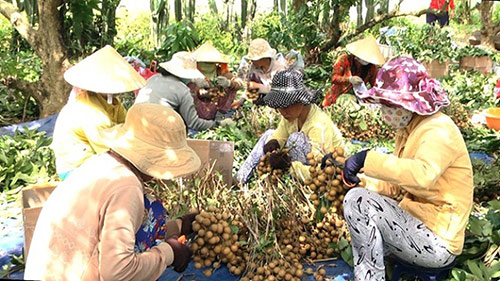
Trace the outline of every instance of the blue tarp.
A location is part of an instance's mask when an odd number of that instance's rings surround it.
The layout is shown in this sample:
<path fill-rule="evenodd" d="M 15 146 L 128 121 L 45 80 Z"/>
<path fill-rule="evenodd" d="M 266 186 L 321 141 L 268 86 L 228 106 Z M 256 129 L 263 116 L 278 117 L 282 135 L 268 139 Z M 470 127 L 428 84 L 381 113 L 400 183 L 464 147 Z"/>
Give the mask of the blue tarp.
<path fill-rule="evenodd" d="M 0 135 L 8 135 L 13 136 L 16 131 L 24 132 L 26 126 L 30 131 L 36 129 L 39 131 L 45 131 L 48 138 L 52 136 L 58 114 L 54 114 L 46 118 L 29 122 L 2 127 L 0 129 Z"/>
<path fill-rule="evenodd" d="M 197 269 L 194 267 L 194 263 L 192 261 L 184 273 L 177 273 L 171 268 L 169 268 L 160 276 L 159 281 L 169 281 L 173 280 L 186 281 L 192 280 L 201 281 L 209 281 L 213 280 L 222 281 L 235 281 L 240 278 L 231 274 L 226 266 L 222 266 L 218 269 L 214 271 L 210 277 L 206 277 L 202 272 L 207 268 Z M 304 269 L 311 267 L 316 268 L 322 265 L 326 271 L 329 278 L 337 277 L 336 281 L 340 281 L 348 279 L 354 279 L 353 270 L 347 263 L 342 260 L 333 261 L 317 263 L 313 266 L 305 264 Z M 302 280 L 304 281 L 315 280 L 312 275 L 308 275 L 304 273 Z"/>
<path fill-rule="evenodd" d="M 203 273 L 204 268 L 200 269 L 196 269 L 192 261 L 184 273 L 178 273 L 169 268 L 159 277 L 158 281 L 189 281 L 193 280 L 200 281 L 211 281 L 215 280 L 220 281 L 235 281 L 239 279 L 239 276 L 235 276 L 230 273 L 227 267 L 223 265 L 218 269 L 214 271 L 211 277 L 206 277 Z M 335 281 L 342 281 L 354 279 L 353 269 L 346 263 L 342 260 L 333 261 L 317 263 L 313 266 L 305 264 L 304 269 L 311 267 L 316 268 L 323 265 L 323 267 L 326 271 L 326 276 L 333 279 Z M 8 279 L 17 280 L 23 280 L 23 272 L 17 272 L 10 275 Z M 301 281 L 311 281 L 315 280 L 313 275 L 304 274 Z"/>

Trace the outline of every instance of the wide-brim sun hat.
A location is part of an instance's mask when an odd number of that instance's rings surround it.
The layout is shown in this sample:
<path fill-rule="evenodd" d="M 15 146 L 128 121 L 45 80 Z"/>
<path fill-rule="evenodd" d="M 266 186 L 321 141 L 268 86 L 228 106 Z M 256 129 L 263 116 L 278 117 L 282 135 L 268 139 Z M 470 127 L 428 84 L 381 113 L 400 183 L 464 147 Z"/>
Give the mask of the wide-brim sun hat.
<path fill-rule="evenodd" d="M 193 57 L 194 55 L 196 61 L 199 62 L 223 63 L 229 63 L 229 59 L 223 54 L 214 47 L 211 41 L 207 41 L 202 45 L 195 51 L 193 53 Z"/>
<path fill-rule="evenodd" d="M 246 57 L 246 58 L 250 60 L 255 61 L 259 60 L 263 58 L 272 58 L 276 55 L 277 51 L 270 46 L 268 42 L 264 39 L 260 38 L 258 38 L 251 41 L 249 46 L 248 53 Z"/>
<path fill-rule="evenodd" d="M 348 52 L 361 59 L 372 64 L 379 65 L 384 65 L 385 61 L 384 57 L 374 37 L 370 36 L 365 38 L 351 43 L 346 45 L 346 48 Z"/>
<path fill-rule="evenodd" d="M 101 134 L 104 144 L 130 162 L 140 171 L 157 179 L 172 179 L 189 175 L 199 170 L 201 165 L 201 161 L 197 154 L 187 145 L 186 134 L 186 129 L 182 117 L 171 108 L 156 104 L 142 103 L 134 104 L 129 110 L 124 123 L 102 131 Z"/>
<path fill-rule="evenodd" d="M 64 79 L 70 84 L 75 87 L 98 93 L 107 94 L 118 94 L 133 91 L 142 88 L 146 83 L 145 79 L 139 75 L 135 69 L 112 47 L 107 45 L 79 62 L 64 73 Z"/>
<path fill-rule="evenodd" d="M 271 85 L 271 89 L 269 93 L 265 95 L 263 99 L 265 104 L 270 107 L 275 109 L 286 108 L 294 104 L 301 103 L 307 105 L 312 104 L 318 95 L 318 91 L 313 91 L 305 87 L 303 83 L 303 74 L 299 71 L 291 69 L 287 69 L 279 72 L 274 75 Z"/>
<path fill-rule="evenodd" d="M 430 78 L 424 66 L 412 58 L 406 57 L 400 57 L 392 60 L 385 64 L 378 72 L 375 85 L 369 90 L 363 92 L 358 90 L 354 92 L 358 98 L 362 103 L 380 104 L 392 107 L 400 107 L 420 115 L 431 115 L 439 111 L 450 104 L 447 94 L 443 89 L 439 81 Z"/>
<path fill-rule="evenodd" d="M 158 64 L 164 69 L 170 73 L 178 77 L 188 79 L 195 79 L 199 78 L 203 79 L 205 77 L 197 68 L 196 60 L 192 54 L 185 51 L 175 53 L 169 61 Z"/>

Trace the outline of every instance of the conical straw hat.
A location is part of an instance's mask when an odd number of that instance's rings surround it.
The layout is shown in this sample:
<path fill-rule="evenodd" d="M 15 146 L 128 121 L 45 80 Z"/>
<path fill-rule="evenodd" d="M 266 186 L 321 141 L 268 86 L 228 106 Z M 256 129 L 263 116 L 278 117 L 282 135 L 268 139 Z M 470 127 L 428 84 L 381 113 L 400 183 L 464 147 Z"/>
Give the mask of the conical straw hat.
<path fill-rule="evenodd" d="M 359 58 L 367 62 L 377 65 L 383 65 L 385 62 L 385 60 L 376 41 L 374 37 L 368 36 L 367 38 L 360 40 L 351 43 L 346 46 L 347 51 Z"/>
<path fill-rule="evenodd" d="M 203 62 L 224 63 L 228 63 L 229 59 L 214 47 L 211 41 L 207 41 L 196 50 L 193 54 L 197 62 Z"/>
<path fill-rule="evenodd" d="M 67 70 L 64 74 L 64 79 L 73 86 L 93 92 L 105 94 L 116 94 L 133 91 L 143 87 L 146 83 L 145 79 L 138 74 L 130 64 L 126 62 L 124 58 L 112 47 L 108 45 L 92 54 L 79 62 L 79 63 Z"/>
<path fill-rule="evenodd" d="M 178 77 L 187 79 L 206 78 L 197 68 L 196 60 L 191 53 L 184 51 L 175 53 L 172 57 L 171 60 L 160 64 L 159 65 L 170 73 Z"/>

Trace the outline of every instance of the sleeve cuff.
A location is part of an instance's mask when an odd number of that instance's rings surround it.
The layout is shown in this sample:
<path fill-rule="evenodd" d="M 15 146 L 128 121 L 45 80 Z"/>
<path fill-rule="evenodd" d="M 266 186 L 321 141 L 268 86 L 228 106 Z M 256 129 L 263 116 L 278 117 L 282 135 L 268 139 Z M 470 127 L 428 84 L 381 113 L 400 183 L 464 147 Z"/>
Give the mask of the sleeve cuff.
<path fill-rule="evenodd" d="M 168 266 L 172 264 L 174 260 L 174 254 L 173 250 L 169 244 L 165 242 L 163 242 L 156 246 L 163 256 L 165 260 L 165 265 Z"/>
<path fill-rule="evenodd" d="M 385 159 L 387 156 L 385 154 L 371 150 L 367 152 L 367 155 L 365 160 L 364 171 L 367 176 L 375 178 L 380 178 L 380 176 L 383 172 L 381 168 Z"/>

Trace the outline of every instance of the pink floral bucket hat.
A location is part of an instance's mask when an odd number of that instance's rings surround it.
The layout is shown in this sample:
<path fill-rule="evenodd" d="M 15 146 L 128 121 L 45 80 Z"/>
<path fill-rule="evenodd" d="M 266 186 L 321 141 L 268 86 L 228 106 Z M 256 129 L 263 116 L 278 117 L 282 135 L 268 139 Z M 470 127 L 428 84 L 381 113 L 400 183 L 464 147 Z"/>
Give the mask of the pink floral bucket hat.
<path fill-rule="evenodd" d="M 421 115 L 432 115 L 450 104 L 447 94 L 437 80 L 430 78 L 424 66 L 412 58 L 406 57 L 400 57 L 392 60 L 388 62 L 378 71 L 375 86 L 366 91 L 355 91 L 358 98 L 362 103 L 382 104 L 391 107 L 399 107 Z"/>

